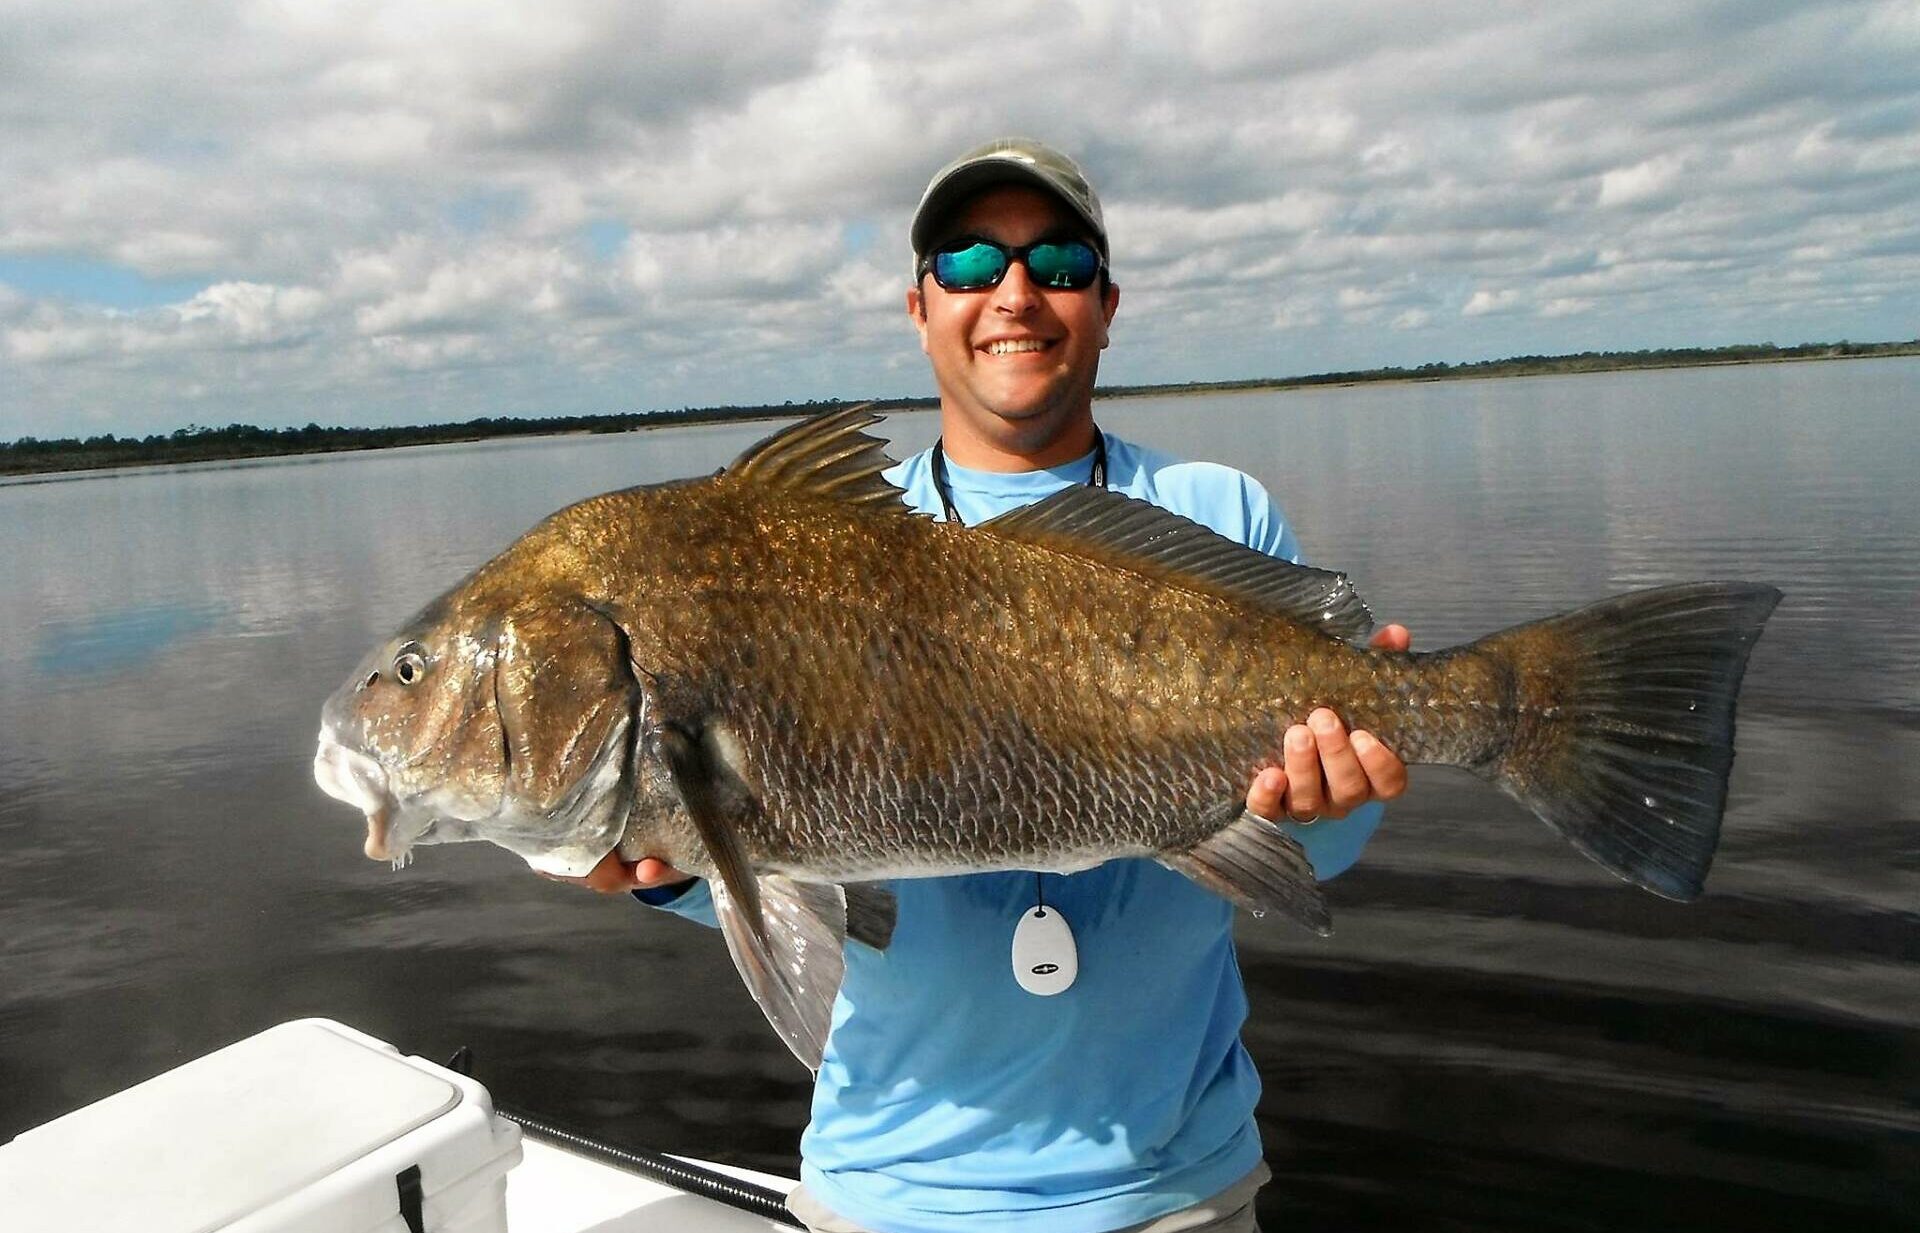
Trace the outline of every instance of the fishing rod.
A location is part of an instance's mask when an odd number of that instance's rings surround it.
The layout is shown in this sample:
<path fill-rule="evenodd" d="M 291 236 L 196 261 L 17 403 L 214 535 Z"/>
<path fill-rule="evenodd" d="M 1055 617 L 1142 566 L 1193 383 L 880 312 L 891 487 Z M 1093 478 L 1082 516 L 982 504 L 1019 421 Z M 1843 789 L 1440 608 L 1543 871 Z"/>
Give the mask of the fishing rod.
<path fill-rule="evenodd" d="M 792 1228 L 806 1227 L 785 1207 L 785 1196 L 777 1191 L 683 1159 L 658 1153 L 620 1147 L 562 1127 L 516 1109 L 496 1104 L 495 1111 L 519 1125 L 525 1134 L 600 1162 Z M 464 1076 L 472 1077 L 473 1055 L 469 1046 L 463 1046 L 447 1061 L 446 1068 Z"/>

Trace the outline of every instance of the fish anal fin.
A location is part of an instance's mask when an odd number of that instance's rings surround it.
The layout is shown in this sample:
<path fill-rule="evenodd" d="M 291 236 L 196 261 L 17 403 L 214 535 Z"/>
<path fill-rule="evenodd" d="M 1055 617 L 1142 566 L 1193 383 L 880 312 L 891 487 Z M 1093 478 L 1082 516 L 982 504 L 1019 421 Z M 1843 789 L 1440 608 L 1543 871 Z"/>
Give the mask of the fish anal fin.
<path fill-rule="evenodd" d="M 863 431 L 883 419 L 864 404 L 811 417 L 760 441 L 741 454 L 722 473 L 721 480 L 810 494 L 817 497 L 868 507 L 880 513 L 909 515 L 902 492 L 881 474 L 894 464 L 883 442 Z"/>
<path fill-rule="evenodd" d="M 843 886 L 847 936 L 874 949 L 884 951 L 890 943 L 897 917 L 897 901 L 893 892 L 880 885 L 855 883 Z"/>
<path fill-rule="evenodd" d="M 1231 821 L 1188 851 L 1159 853 L 1160 862 L 1258 916 L 1272 910 L 1324 936 L 1332 934 L 1331 916 L 1304 847 L 1277 825 L 1232 805 Z"/>
<path fill-rule="evenodd" d="M 1345 575 L 1294 564 L 1227 539 L 1196 522 L 1123 494 L 1079 485 L 981 524 L 977 530 L 1079 556 L 1188 589 L 1254 605 L 1349 641 L 1363 640 L 1373 627 L 1372 615 Z"/>

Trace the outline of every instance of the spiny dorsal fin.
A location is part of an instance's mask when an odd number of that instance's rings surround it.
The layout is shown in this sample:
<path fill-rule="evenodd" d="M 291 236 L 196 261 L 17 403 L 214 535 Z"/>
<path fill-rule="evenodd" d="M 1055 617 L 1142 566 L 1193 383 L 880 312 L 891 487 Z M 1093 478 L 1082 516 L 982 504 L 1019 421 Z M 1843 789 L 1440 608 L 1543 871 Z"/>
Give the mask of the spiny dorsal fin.
<path fill-rule="evenodd" d="M 879 512 L 908 514 L 902 491 L 883 478 L 882 472 L 893 464 L 882 441 L 862 431 L 883 419 L 864 404 L 812 417 L 768 437 L 746 450 L 722 472 L 723 478 L 768 487 L 808 493 L 823 498 L 864 506 Z"/>
<path fill-rule="evenodd" d="M 1372 629 L 1372 615 L 1345 575 L 1296 565 L 1238 544 L 1191 520 L 1123 494 L 1077 486 L 979 525 L 979 530 L 1095 560 L 1190 589 L 1261 606 L 1350 641 L 1362 640 Z"/>

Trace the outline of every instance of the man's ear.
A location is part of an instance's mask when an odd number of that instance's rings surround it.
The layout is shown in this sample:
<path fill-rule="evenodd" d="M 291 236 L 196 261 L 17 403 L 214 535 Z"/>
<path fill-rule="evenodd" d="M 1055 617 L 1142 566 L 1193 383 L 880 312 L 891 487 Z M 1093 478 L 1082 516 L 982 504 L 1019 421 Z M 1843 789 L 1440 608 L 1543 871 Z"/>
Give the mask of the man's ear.
<path fill-rule="evenodd" d="M 1109 340 L 1107 331 L 1116 313 L 1120 297 L 1120 288 L 1109 281 L 1102 298 L 1103 327 L 1099 345 L 1103 349 L 1107 347 Z"/>
<path fill-rule="evenodd" d="M 917 285 L 907 291 L 905 305 L 907 313 L 919 335 L 923 352 L 927 351 L 927 322 L 925 301 L 921 288 Z"/>

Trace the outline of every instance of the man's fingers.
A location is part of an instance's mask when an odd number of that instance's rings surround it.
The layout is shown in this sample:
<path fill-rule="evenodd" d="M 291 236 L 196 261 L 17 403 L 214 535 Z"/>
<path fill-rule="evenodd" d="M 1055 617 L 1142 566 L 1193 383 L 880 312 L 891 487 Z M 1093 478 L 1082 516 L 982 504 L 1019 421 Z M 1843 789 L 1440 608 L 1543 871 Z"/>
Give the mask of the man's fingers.
<path fill-rule="evenodd" d="M 1287 779 L 1285 772 L 1279 767 L 1267 767 L 1257 774 L 1249 788 L 1246 800 L 1246 810 L 1269 821 L 1280 821 L 1284 807 Z"/>
<path fill-rule="evenodd" d="M 645 858 L 630 864 L 622 861 L 617 850 L 608 853 L 583 877 L 571 877 L 536 871 L 540 877 L 550 881 L 586 887 L 602 894 L 619 894 L 647 888 L 692 880 L 692 876 L 675 869 L 665 861 L 655 858 Z"/>
<path fill-rule="evenodd" d="M 1396 624 L 1390 624 L 1377 630 L 1372 636 L 1369 643 L 1373 648 L 1401 652 L 1409 651 L 1411 644 L 1411 636 L 1406 626 Z"/>
<path fill-rule="evenodd" d="M 1371 790 L 1368 778 L 1352 746 L 1343 723 L 1334 712 L 1326 708 L 1318 708 L 1309 716 L 1308 725 L 1315 737 L 1325 789 L 1324 813 L 1331 817 L 1340 818 L 1366 801 Z"/>
<path fill-rule="evenodd" d="M 1304 822 L 1317 817 L 1325 806 L 1319 756 L 1316 751 L 1315 736 L 1306 725 L 1294 725 L 1285 732 L 1283 754 L 1287 785 L 1285 793 L 1285 811 L 1293 820 Z"/>
<path fill-rule="evenodd" d="M 1349 742 L 1364 771 L 1374 799 L 1391 800 L 1403 794 L 1407 785 L 1407 772 L 1403 762 L 1367 731 L 1354 731 L 1349 738 Z"/>
<path fill-rule="evenodd" d="M 643 858 L 632 866 L 633 875 L 636 882 L 643 886 L 650 886 L 672 881 L 684 881 L 688 877 L 659 858 Z"/>
<path fill-rule="evenodd" d="M 619 894 L 635 889 L 644 884 L 636 876 L 637 865 L 629 865 L 621 860 L 617 851 L 607 852 L 585 877 L 556 877 L 542 874 L 553 880 L 586 887 L 602 894 Z"/>
<path fill-rule="evenodd" d="M 604 894 L 617 894 L 633 889 L 639 885 L 635 875 L 635 867 L 622 862 L 616 849 L 606 854 L 586 877 L 586 884 L 595 891 Z"/>
<path fill-rule="evenodd" d="M 1339 819 L 1371 800 L 1390 800 L 1404 793 L 1407 772 L 1402 761 L 1371 734 L 1363 732 L 1348 733 L 1338 714 L 1327 708 L 1317 708 L 1308 718 L 1307 724 L 1290 726 L 1283 739 L 1285 778 L 1282 801 L 1285 814 L 1302 823 L 1316 817 Z M 1252 809 L 1255 793 L 1250 790 L 1249 801 Z"/>

